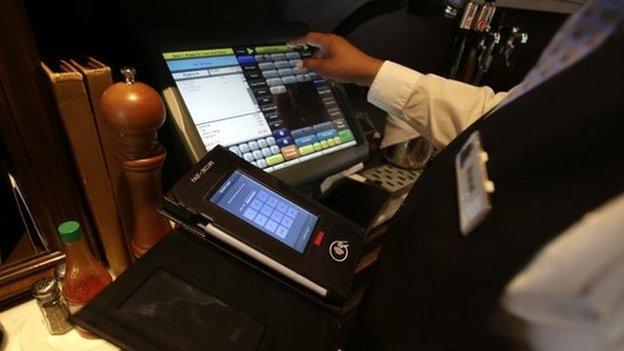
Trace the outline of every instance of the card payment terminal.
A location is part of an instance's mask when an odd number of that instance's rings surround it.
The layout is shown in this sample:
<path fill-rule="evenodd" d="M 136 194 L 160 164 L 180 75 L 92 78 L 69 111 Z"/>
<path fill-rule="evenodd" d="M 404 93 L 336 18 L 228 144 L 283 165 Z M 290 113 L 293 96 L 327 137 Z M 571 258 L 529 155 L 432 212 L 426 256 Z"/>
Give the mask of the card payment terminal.
<path fill-rule="evenodd" d="M 193 169 L 176 184 L 165 197 L 162 212 L 191 232 L 211 241 L 215 240 L 247 258 L 259 263 L 293 282 L 310 290 L 322 298 L 331 299 L 346 299 L 351 291 L 364 242 L 365 232 L 362 228 L 322 205 L 299 194 L 284 183 L 247 162 L 222 147 L 217 146 L 195 165 Z"/>

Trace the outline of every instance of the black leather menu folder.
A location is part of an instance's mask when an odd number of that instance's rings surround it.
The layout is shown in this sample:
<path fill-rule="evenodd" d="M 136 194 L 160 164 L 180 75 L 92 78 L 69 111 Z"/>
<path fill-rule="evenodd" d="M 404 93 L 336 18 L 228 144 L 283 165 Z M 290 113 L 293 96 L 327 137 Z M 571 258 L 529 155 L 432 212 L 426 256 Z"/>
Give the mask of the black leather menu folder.
<path fill-rule="evenodd" d="M 77 324 L 126 350 L 220 350 L 224 351 L 263 350 L 335 350 L 343 344 L 355 313 L 345 315 L 337 314 L 338 308 L 326 305 L 310 296 L 273 278 L 266 277 L 269 273 L 218 247 L 184 231 L 174 230 L 72 318 Z"/>

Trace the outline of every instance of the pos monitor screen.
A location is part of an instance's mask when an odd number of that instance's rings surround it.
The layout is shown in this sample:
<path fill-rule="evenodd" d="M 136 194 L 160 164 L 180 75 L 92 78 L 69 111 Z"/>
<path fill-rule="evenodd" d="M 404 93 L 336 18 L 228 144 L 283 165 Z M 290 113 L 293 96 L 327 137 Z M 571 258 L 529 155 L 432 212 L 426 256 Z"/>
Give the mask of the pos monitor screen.
<path fill-rule="evenodd" d="M 175 45 L 164 43 L 158 49 L 167 80 L 163 92 L 167 106 L 191 160 L 195 163 L 209 150 L 220 145 L 252 164 L 293 185 L 310 182 L 339 171 L 362 160 L 367 155 L 367 146 L 360 127 L 340 86 L 300 66 L 301 60 L 313 55 L 310 48 L 291 48 L 285 45 L 286 41 L 307 31 L 300 23 L 259 27 L 221 28 L 222 35 L 211 35 L 193 44 L 184 44 L 184 37 L 179 37 Z"/>

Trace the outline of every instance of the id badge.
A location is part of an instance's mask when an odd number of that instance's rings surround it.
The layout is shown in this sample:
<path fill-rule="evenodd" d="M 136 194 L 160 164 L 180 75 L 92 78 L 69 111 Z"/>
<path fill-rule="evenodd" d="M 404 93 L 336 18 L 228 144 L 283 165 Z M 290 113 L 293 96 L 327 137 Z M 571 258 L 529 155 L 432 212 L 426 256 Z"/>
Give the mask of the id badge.
<path fill-rule="evenodd" d="M 469 235 L 487 216 L 492 211 L 492 206 L 490 198 L 490 194 L 494 192 L 494 183 L 488 179 L 486 164 L 488 160 L 488 154 L 483 150 L 479 131 L 476 131 L 470 136 L 455 158 L 455 167 L 456 171 L 460 229 L 461 233 L 465 236 Z"/>

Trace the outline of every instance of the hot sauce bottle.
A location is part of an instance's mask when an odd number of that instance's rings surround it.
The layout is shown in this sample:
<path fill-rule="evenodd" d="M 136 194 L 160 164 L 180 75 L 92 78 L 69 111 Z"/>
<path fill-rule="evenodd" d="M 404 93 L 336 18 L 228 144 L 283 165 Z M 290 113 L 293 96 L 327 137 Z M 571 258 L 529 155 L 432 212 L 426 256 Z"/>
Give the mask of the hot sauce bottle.
<path fill-rule="evenodd" d="M 113 281 L 109 273 L 102 264 L 93 257 L 82 234 L 80 224 L 76 221 L 67 221 L 58 226 L 58 231 L 61 239 L 65 246 L 66 260 L 66 272 L 63 285 L 62 293 L 67 303 L 72 314 L 76 312 L 94 297 L 109 284 Z M 85 338 L 96 338 L 96 336 L 81 328 L 77 328 L 78 332 Z"/>

